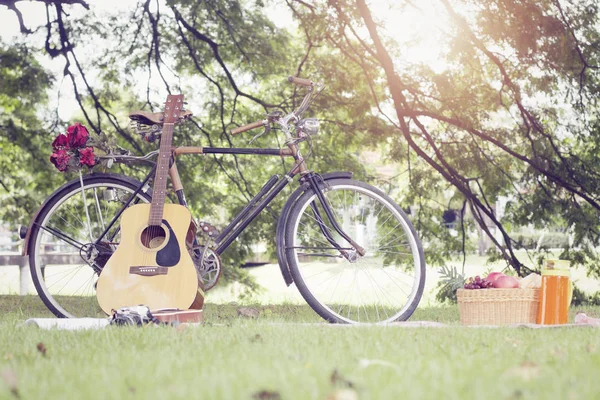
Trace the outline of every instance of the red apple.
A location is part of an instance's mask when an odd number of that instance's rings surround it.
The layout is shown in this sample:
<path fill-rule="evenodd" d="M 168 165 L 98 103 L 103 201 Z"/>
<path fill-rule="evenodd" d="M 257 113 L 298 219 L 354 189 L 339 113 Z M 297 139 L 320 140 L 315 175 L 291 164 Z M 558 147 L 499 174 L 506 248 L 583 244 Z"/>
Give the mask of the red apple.
<path fill-rule="evenodd" d="M 519 287 L 519 283 L 517 279 L 511 276 L 504 276 L 504 275 L 499 277 L 495 280 L 493 284 L 494 288 L 517 288 Z"/>
<path fill-rule="evenodd" d="M 501 276 L 505 276 L 503 273 L 499 272 L 491 272 L 487 277 L 486 279 L 491 282 L 493 283 L 497 278 Z"/>

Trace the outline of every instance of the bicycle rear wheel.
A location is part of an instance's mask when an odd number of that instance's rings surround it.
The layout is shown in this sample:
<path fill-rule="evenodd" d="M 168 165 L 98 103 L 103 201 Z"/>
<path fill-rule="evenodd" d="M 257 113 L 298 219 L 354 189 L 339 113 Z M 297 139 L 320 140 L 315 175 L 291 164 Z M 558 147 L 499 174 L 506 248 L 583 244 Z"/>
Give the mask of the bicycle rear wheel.
<path fill-rule="evenodd" d="M 120 241 L 120 227 L 118 219 L 99 244 L 94 243 L 114 217 L 141 184 L 137 180 L 114 174 L 92 174 L 83 177 L 83 187 L 78 179 L 68 182 L 51 195 L 39 211 L 30 227 L 29 258 L 32 279 L 40 297 L 48 308 L 58 317 L 99 317 L 105 315 L 97 304 L 95 285 L 100 271 Z M 139 193 L 131 204 L 150 201 L 150 187 Z"/>
<path fill-rule="evenodd" d="M 351 253 L 351 246 L 334 229 L 313 190 L 308 190 L 297 201 L 290 212 L 286 226 L 285 239 L 287 261 L 296 286 L 309 305 L 324 319 L 337 323 L 384 323 L 408 319 L 419 303 L 425 282 L 425 264 L 422 246 L 408 217 L 397 204 L 381 191 L 364 183 L 348 179 L 334 179 L 326 182 L 321 190 L 328 202 L 337 222 L 345 233 L 367 251 L 363 257 L 356 254 L 346 258 L 327 240 L 318 223 L 318 213 L 322 218 L 326 229 L 339 245 Z"/>

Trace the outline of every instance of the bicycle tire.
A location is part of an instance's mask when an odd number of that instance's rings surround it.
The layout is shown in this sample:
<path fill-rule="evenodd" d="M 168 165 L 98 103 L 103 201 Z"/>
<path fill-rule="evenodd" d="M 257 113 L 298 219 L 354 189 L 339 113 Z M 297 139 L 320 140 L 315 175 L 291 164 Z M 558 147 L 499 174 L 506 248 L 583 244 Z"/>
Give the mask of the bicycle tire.
<path fill-rule="evenodd" d="M 313 201 L 318 204 L 315 192 L 311 188 L 301 195 L 289 213 L 285 235 L 285 253 L 291 274 L 298 289 L 311 308 L 327 321 L 334 323 L 386 323 L 408 319 L 417 307 L 423 292 L 425 281 L 425 263 L 423 250 L 414 228 L 405 212 L 388 196 L 373 186 L 351 179 L 333 179 L 322 184 L 321 189 L 344 231 L 358 242 L 370 243 L 365 256 L 354 262 L 345 259 L 327 241 L 323 233 L 318 230 L 315 215 L 306 213 Z M 387 298 L 396 299 L 395 293 L 388 291 L 389 280 L 399 278 L 393 282 L 401 291 L 400 280 L 412 267 L 415 275 L 410 280 L 410 290 L 405 301 L 392 301 Z M 341 205 L 341 194 L 352 194 L 355 203 L 349 208 Z M 387 236 L 397 231 L 407 239 L 393 239 L 389 242 Z M 351 298 L 347 300 L 349 290 L 358 295 L 358 302 Z M 386 231 L 386 237 L 373 231 L 379 226 Z M 338 244 L 344 241 L 328 224 L 330 232 L 338 237 Z M 367 291 L 369 283 L 376 297 Z M 353 288 L 344 287 L 351 279 Z M 318 246 L 309 245 L 312 239 Z M 319 212 L 328 223 L 324 212 Z M 383 265 L 377 266 L 380 258 Z M 390 259 L 398 264 L 389 264 Z M 341 291 L 339 296 L 332 291 Z M 357 214 L 362 210 L 362 215 Z"/>
<path fill-rule="evenodd" d="M 84 290 L 77 289 L 74 293 L 66 288 L 68 284 L 72 285 L 76 275 L 82 273 L 89 275 L 87 268 L 92 268 L 85 264 L 80 249 L 81 262 L 80 269 L 76 266 L 70 269 L 77 272 L 67 274 L 63 273 L 68 279 L 60 289 L 65 289 L 64 294 L 60 294 L 55 288 L 50 288 L 57 283 L 50 283 L 50 279 L 45 272 L 47 265 L 42 265 L 42 256 L 60 258 L 55 254 L 42 250 L 44 245 L 42 241 L 54 236 L 47 230 L 52 228 L 49 222 L 59 221 L 63 216 L 78 215 L 67 214 L 68 206 L 77 202 L 77 196 L 81 197 L 81 182 L 78 178 L 66 183 L 49 196 L 42 206 L 30 225 L 31 232 L 28 245 L 29 260 L 32 280 L 39 296 L 50 311 L 59 318 L 82 317 L 92 317 L 99 316 L 101 312 L 95 297 L 95 282 L 89 282 Z M 93 189 L 95 204 L 100 211 L 96 213 L 103 220 L 102 210 L 98 199 L 99 188 L 105 188 L 107 192 L 112 191 L 117 200 L 106 200 L 106 204 L 125 202 L 125 198 L 120 198 L 121 193 L 129 193 L 129 197 L 140 186 L 141 182 L 123 175 L 108 173 L 96 173 L 83 176 L 83 187 L 87 197 L 87 189 Z M 148 187 L 138 194 L 138 199 L 148 203 L 151 199 L 151 189 Z M 57 240 L 53 247 L 60 248 L 69 246 Z M 119 221 L 110 229 L 119 229 Z M 116 204 L 109 210 L 123 208 Z M 74 254 L 69 254 L 70 260 L 75 259 Z M 88 207 L 88 216 L 94 207 Z M 63 270 L 72 264 L 63 264 Z M 87 218 L 84 208 L 82 218 Z M 71 251 L 75 253 L 76 246 L 72 246 Z M 77 233 L 76 227 L 68 227 Z M 93 241 L 90 227 L 90 243 Z M 62 266 L 56 266 L 50 267 L 57 269 Z M 65 219 L 65 226 L 70 224 Z M 55 273 L 58 278 L 62 275 Z M 88 228 L 93 223 L 88 223 Z M 108 207 L 103 210 L 108 211 Z"/>

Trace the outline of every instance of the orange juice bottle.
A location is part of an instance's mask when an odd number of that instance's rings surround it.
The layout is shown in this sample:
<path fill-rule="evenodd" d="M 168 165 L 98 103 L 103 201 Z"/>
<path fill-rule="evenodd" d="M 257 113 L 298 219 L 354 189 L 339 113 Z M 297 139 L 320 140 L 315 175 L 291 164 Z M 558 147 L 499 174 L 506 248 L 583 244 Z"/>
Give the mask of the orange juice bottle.
<path fill-rule="evenodd" d="M 537 324 L 553 325 L 556 324 L 564 324 L 568 323 L 568 311 L 572 298 L 572 283 L 570 279 L 570 273 L 568 269 L 568 261 L 560 260 L 547 260 L 546 269 L 542 270 L 542 282 L 540 294 L 540 302 L 536 320 Z"/>

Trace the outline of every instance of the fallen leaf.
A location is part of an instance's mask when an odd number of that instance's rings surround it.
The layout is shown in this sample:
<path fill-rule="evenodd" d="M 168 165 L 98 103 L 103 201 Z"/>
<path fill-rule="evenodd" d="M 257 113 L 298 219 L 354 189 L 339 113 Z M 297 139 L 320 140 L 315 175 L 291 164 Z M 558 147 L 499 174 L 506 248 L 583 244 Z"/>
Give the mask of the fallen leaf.
<path fill-rule="evenodd" d="M 15 371 L 9 368 L 5 368 L 2 372 L 1 374 L 2 378 L 6 384 L 9 388 L 14 397 L 19 398 L 20 398 L 20 395 L 18 389 L 18 379 Z"/>
<path fill-rule="evenodd" d="M 262 390 L 258 392 L 257 392 L 252 395 L 253 398 L 259 400 L 280 400 L 281 398 L 280 394 L 279 393 L 275 391 Z"/>
<path fill-rule="evenodd" d="M 575 400 L 580 398 L 579 396 L 579 392 L 577 391 L 571 390 L 568 394 L 567 399 L 570 400 Z"/>
<path fill-rule="evenodd" d="M 41 342 L 36 345 L 37 349 L 44 357 L 46 356 L 46 352 L 47 350 L 45 346 L 42 342 Z"/>
<path fill-rule="evenodd" d="M 553 356 L 554 356 L 562 360 L 564 360 L 566 357 L 566 353 L 559 348 L 554 348 L 552 351 Z"/>
<path fill-rule="evenodd" d="M 592 344 L 588 344 L 586 347 L 587 352 L 591 353 L 595 353 L 597 349 L 596 345 Z"/>
<path fill-rule="evenodd" d="M 345 378 L 335 369 L 330 377 L 330 380 L 333 385 L 341 387 L 353 388 L 354 386 L 353 382 Z"/>
<path fill-rule="evenodd" d="M 511 396 L 510 399 L 518 400 L 523 398 L 523 392 L 520 390 L 518 389 L 514 391 Z"/>
<path fill-rule="evenodd" d="M 252 343 L 257 342 L 261 342 L 263 341 L 261 336 L 260 334 L 256 334 L 256 335 L 250 338 L 250 340 Z"/>
<path fill-rule="evenodd" d="M 514 377 L 519 377 L 525 381 L 529 381 L 539 376 L 540 372 L 540 367 L 536 364 L 530 361 L 524 361 L 518 366 L 509 369 L 505 372 L 505 376 L 506 375 Z"/>
<path fill-rule="evenodd" d="M 238 316 L 246 318 L 256 318 L 258 317 L 260 313 L 258 309 L 246 307 L 241 307 L 237 309 L 237 312 Z"/>

